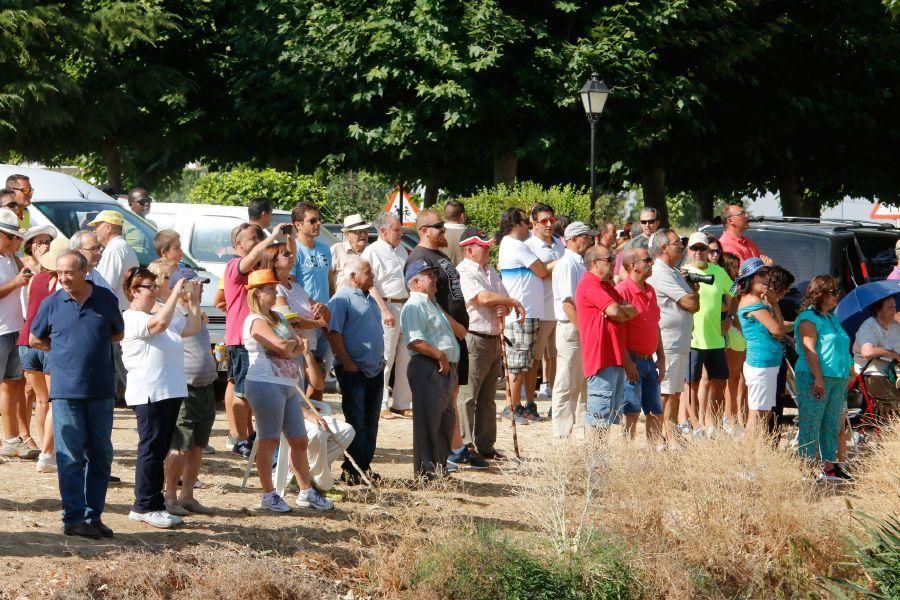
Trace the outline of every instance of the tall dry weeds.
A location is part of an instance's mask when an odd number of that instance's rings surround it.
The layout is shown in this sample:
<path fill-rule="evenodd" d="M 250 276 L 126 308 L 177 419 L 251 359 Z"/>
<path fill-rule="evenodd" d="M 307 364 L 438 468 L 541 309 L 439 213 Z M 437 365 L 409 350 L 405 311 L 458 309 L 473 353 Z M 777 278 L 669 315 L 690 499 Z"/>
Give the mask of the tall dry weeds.
<path fill-rule="evenodd" d="M 893 515 L 900 516 L 900 417 L 896 417 L 886 426 L 882 427 L 878 436 L 870 436 L 867 450 L 858 461 L 858 466 L 855 471 L 857 481 L 851 502 L 854 508 L 876 517 Z"/>

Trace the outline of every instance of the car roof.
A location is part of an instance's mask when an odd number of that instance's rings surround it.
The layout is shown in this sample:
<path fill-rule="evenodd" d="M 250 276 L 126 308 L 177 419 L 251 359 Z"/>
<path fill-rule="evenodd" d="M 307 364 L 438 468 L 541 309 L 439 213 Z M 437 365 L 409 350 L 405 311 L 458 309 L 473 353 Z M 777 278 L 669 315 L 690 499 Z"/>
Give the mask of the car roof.
<path fill-rule="evenodd" d="M 814 235 L 831 236 L 842 236 L 863 231 L 868 232 L 880 232 L 888 234 L 900 235 L 900 229 L 890 223 L 880 223 L 869 221 L 839 220 L 791 217 L 755 217 L 750 220 L 749 230 L 783 231 L 796 233 L 800 232 Z M 723 230 L 723 225 L 708 225 L 700 230 L 719 232 Z"/>
<path fill-rule="evenodd" d="M 13 174 L 21 174 L 28 177 L 35 191 L 32 201 L 37 202 L 54 201 L 93 200 L 110 202 L 115 200 L 95 187 L 80 179 L 69 174 L 44 168 L 40 168 L 6 164 L 0 164 L 0 181 L 5 182 L 6 178 Z"/>
<path fill-rule="evenodd" d="M 208 204 L 178 203 L 161 202 L 157 201 L 152 203 L 148 215 L 152 215 L 154 212 L 163 213 L 173 213 L 177 211 L 188 212 L 194 214 L 199 214 L 197 213 L 230 216 L 234 216 L 243 219 L 247 219 L 247 207 L 243 206 Z M 290 211 L 275 209 L 272 214 L 290 214 Z"/>

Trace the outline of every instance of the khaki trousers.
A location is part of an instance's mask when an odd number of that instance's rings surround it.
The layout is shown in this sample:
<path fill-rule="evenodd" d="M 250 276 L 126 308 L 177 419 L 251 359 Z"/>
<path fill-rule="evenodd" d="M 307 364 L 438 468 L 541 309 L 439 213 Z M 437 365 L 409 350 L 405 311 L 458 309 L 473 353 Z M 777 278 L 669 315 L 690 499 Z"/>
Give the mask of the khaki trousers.
<path fill-rule="evenodd" d="M 580 339 L 578 328 L 571 323 L 557 322 L 555 335 L 557 354 L 557 369 L 552 390 L 552 431 L 555 438 L 559 439 L 568 437 L 574 429 L 576 438 L 584 437 L 585 416 L 587 393 L 587 384 L 582 368 L 582 360 Z"/>
<path fill-rule="evenodd" d="M 485 338 L 468 333 L 465 339 L 469 355 L 469 371 L 468 384 L 460 386 L 457 402 L 457 410 L 463 443 L 474 444 L 476 449 L 480 453 L 493 451 L 496 438 L 496 396 L 497 382 L 501 369 L 501 359 L 499 355 L 499 338 Z"/>
<path fill-rule="evenodd" d="M 384 386 L 381 410 L 387 410 L 391 408 L 398 410 L 405 410 L 412 407 L 412 398 L 407 373 L 410 356 L 409 350 L 404 343 L 400 322 L 400 316 L 403 305 L 398 303 L 388 302 L 389 307 L 395 319 L 395 326 L 391 327 L 383 325 L 384 353 L 385 366 L 384 375 Z M 392 367 L 395 366 L 394 383 L 392 390 L 392 395 L 388 384 Z"/>

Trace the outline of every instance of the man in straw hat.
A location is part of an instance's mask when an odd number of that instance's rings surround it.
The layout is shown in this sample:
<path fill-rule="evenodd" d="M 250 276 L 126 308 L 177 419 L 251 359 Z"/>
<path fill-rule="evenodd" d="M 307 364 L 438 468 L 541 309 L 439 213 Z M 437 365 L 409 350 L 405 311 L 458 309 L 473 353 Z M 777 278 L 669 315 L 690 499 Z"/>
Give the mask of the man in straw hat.
<path fill-rule="evenodd" d="M 368 231 L 372 224 L 364 220 L 360 214 L 356 213 L 344 218 L 342 232 L 344 238 L 342 242 L 333 245 L 330 250 L 332 259 L 332 270 L 334 278 L 334 288 L 338 291 L 346 282 L 347 274 L 345 270 L 346 263 L 351 256 L 361 256 L 368 243 Z"/>

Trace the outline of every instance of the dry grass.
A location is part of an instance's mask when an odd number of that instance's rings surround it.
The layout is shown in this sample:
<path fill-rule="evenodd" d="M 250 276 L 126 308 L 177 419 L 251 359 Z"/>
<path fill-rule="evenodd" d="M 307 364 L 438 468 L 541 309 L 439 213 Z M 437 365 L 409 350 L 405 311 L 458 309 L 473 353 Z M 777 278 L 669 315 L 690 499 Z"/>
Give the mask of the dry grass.
<path fill-rule="evenodd" d="M 897 417 L 889 424 L 881 429 L 880 436 L 870 436 L 870 448 L 862 457 L 856 473 L 858 481 L 854 494 L 853 507 L 875 517 L 892 515 L 896 516 L 900 515 L 900 417 Z"/>

